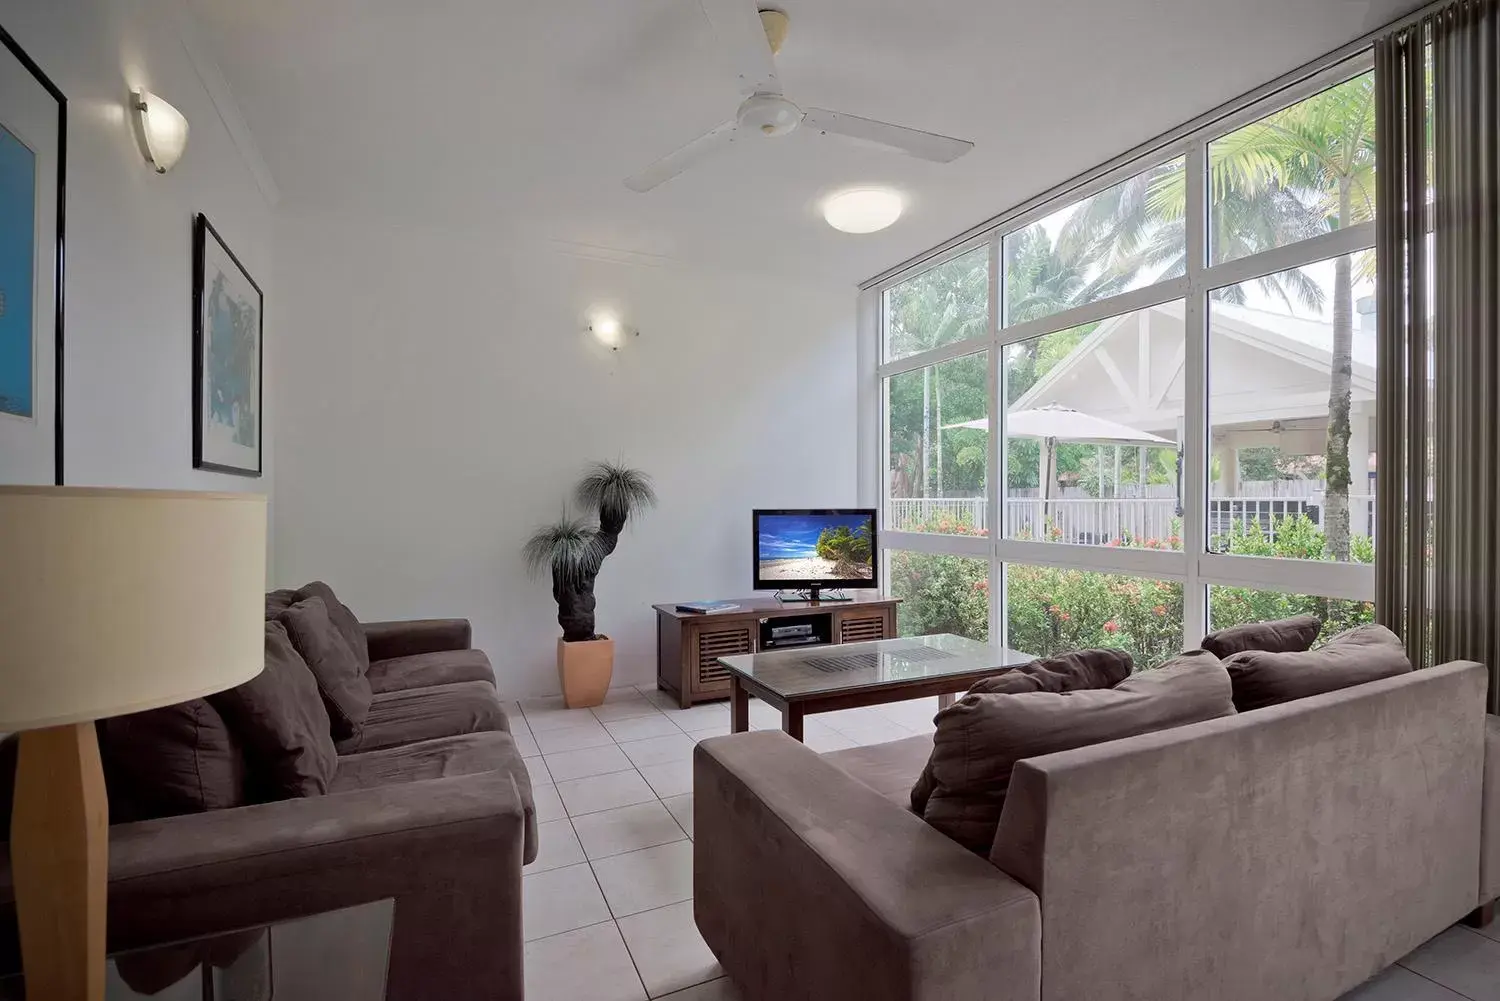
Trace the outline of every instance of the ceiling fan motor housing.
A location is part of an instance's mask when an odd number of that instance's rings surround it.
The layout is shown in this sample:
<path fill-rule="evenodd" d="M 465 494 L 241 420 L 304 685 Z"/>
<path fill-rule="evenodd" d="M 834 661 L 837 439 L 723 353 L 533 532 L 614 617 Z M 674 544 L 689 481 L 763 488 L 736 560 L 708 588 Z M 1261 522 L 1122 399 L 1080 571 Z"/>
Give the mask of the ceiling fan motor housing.
<path fill-rule="evenodd" d="M 737 114 L 738 125 L 744 129 L 754 129 L 768 136 L 782 136 L 792 131 L 801 123 L 804 113 L 798 106 L 781 95 L 773 94 L 755 94 L 742 103 Z"/>

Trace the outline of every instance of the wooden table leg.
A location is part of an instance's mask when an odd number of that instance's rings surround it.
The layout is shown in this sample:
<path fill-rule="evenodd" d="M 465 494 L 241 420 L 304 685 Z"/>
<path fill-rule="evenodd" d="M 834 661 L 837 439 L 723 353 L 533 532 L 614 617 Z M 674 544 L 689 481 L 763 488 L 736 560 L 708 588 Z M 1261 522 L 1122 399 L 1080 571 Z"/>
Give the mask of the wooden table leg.
<path fill-rule="evenodd" d="M 740 682 L 738 676 L 731 673 L 730 677 L 731 689 L 731 733 L 742 733 L 749 731 L 749 696 L 747 691 Z"/>
<path fill-rule="evenodd" d="M 800 742 L 804 740 L 804 714 L 803 707 L 798 703 L 788 703 L 782 712 L 783 728 L 787 734 Z"/>
<path fill-rule="evenodd" d="M 955 693 L 947 693 L 938 695 L 938 706 L 940 710 L 945 709 L 951 706 L 955 703 L 957 697 Z"/>

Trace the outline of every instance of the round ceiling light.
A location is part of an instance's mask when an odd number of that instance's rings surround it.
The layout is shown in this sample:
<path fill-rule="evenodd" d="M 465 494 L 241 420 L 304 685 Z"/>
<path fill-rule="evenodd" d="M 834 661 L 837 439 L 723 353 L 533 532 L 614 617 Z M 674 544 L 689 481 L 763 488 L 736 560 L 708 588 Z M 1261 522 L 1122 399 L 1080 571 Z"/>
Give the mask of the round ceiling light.
<path fill-rule="evenodd" d="M 844 232 L 858 234 L 872 233 L 887 228 L 898 220 L 904 208 L 903 200 L 899 194 L 887 189 L 866 188 L 842 192 L 827 199 L 823 205 L 823 216 L 830 226 Z"/>

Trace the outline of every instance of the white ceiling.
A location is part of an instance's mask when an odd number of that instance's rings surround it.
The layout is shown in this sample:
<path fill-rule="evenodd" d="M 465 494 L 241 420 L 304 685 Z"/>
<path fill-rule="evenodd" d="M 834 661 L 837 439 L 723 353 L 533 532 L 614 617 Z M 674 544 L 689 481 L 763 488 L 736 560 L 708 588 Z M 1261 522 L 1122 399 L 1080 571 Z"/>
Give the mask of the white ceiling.
<path fill-rule="evenodd" d="M 739 96 L 697 0 L 190 0 L 290 211 L 348 212 L 417 224 L 493 226 L 508 237 L 543 240 L 855 283 L 1388 21 L 1417 4 L 1404 0 L 783 0 L 793 26 L 777 65 L 792 100 L 974 140 L 977 149 L 951 165 L 932 164 L 811 134 L 744 144 L 645 195 L 626 190 L 621 179 L 733 114 Z M 853 183 L 888 183 L 909 197 L 907 216 L 884 233 L 856 237 L 831 231 L 816 213 L 821 197 Z"/>

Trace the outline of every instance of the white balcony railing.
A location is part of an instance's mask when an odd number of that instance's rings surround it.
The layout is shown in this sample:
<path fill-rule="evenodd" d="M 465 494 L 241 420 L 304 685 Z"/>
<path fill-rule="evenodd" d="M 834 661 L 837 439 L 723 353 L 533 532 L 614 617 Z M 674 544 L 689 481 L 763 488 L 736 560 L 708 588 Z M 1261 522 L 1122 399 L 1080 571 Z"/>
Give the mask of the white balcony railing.
<path fill-rule="evenodd" d="M 1041 501 L 1038 497 L 1007 497 L 1004 506 L 1004 537 L 1103 545 L 1115 540 L 1129 540 L 1138 547 L 1154 539 L 1164 548 L 1174 547 L 1173 536 L 1181 534 L 1181 524 L 1175 497 L 1111 498 L 1106 499 L 1067 497 Z M 1269 539 L 1274 539 L 1280 519 L 1306 513 L 1321 529 L 1322 509 L 1320 496 L 1289 497 L 1237 496 L 1209 498 L 1208 529 L 1210 536 L 1226 534 L 1234 523 L 1257 523 Z M 887 528 L 903 531 L 937 531 L 945 520 L 956 533 L 964 526 L 980 534 L 989 534 L 991 526 L 986 498 L 897 498 L 889 500 Z M 1373 535 L 1373 495 L 1350 495 L 1351 532 L 1356 535 Z"/>

